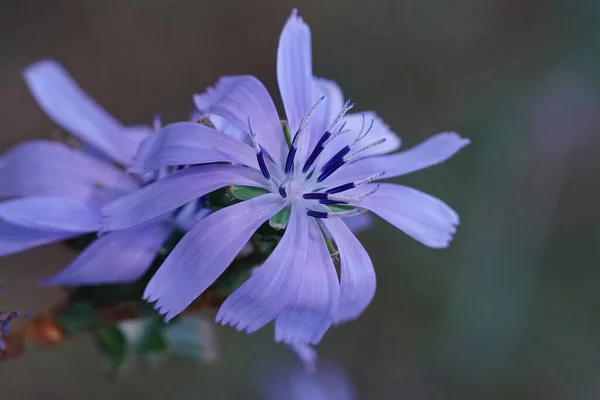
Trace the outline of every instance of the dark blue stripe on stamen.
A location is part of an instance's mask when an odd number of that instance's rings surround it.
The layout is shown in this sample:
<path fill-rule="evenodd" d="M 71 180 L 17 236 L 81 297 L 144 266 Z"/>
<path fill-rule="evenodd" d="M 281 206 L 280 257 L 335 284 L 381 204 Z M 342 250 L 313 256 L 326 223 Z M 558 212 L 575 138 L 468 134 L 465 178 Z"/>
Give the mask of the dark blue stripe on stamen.
<path fill-rule="evenodd" d="M 268 170 L 265 162 L 263 150 L 261 150 L 261 151 L 257 153 L 257 158 L 259 166 L 260 169 L 263 175 L 266 179 L 270 179 L 270 174 Z"/>
<path fill-rule="evenodd" d="M 286 157 L 285 172 L 288 175 L 291 171 L 294 159 L 296 152 L 297 149 L 292 145 L 288 152 L 287 159 Z"/>
<path fill-rule="evenodd" d="M 328 213 L 326 212 L 322 212 L 318 211 L 308 210 L 306 215 L 316 218 L 324 219 L 328 218 Z"/>
<path fill-rule="evenodd" d="M 339 193 L 353 188 L 355 187 L 355 184 L 352 182 L 350 182 L 330 189 L 326 191 L 326 193 L 331 194 Z"/>
<path fill-rule="evenodd" d="M 316 145 L 314 149 L 308 158 L 303 167 L 302 172 L 305 173 L 307 172 L 324 149 L 323 144 L 331 135 L 330 131 L 326 131 L 322 136 Z"/>
<path fill-rule="evenodd" d="M 350 150 L 349 146 L 344 146 L 344 148 L 343 148 L 339 151 L 325 164 L 321 170 L 321 172 L 324 172 L 331 167 L 339 162 L 346 155 L 350 152 Z"/>
<path fill-rule="evenodd" d="M 336 171 L 343 165 L 346 163 L 344 162 L 342 158 L 341 160 L 339 160 L 337 164 L 330 166 L 329 169 L 328 169 L 321 173 L 317 180 L 318 184 L 324 180 Z"/>
<path fill-rule="evenodd" d="M 325 205 L 332 205 L 349 204 L 347 203 L 348 202 L 325 199 L 326 200 L 320 200 L 319 203 Z"/>
<path fill-rule="evenodd" d="M 282 198 L 286 198 L 287 196 L 287 194 L 284 187 L 282 186 L 280 186 L 279 189 L 279 194 L 280 194 Z"/>
<path fill-rule="evenodd" d="M 309 200 L 323 200 L 327 199 L 327 193 L 305 193 L 304 195 L 303 193 L 303 198 Z"/>

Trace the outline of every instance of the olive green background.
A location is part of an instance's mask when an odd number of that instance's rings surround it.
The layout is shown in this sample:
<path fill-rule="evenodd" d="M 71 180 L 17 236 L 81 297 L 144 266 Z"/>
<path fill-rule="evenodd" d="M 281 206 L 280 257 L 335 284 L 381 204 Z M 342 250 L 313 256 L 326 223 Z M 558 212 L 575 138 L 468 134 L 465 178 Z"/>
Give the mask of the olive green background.
<path fill-rule="evenodd" d="M 377 1 L 197 0 L 3 1 L 0 5 L 0 145 L 3 150 L 26 139 L 52 137 L 57 129 L 34 103 L 19 74 L 24 66 L 46 56 L 60 61 L 88 93 L 126 124 L 148 123 L 157 110 L 167 122 L 185 119 L 192 106 L 191 97 L 225 74 L 254 74 L 276 94 L 275 59 L 279 33 L 293 6 L 297 6 L 312 30 L 314 74 L 336 80 L 361 110 L 375 110 L 402 138 L 407 148 L 439 131 L 456 130 L 473 143 L 443 165 L 395 179 L 441 198 L 461 214 L 462 223 L 450 249 L 429 249 L 382 221 L 360 237 L 375 263 L 379 286 L 373 303 L 358 321 L 329 330 L 318 351 L 347 368 L 361 399 L 600 399 L 600 323 L 599 306 L 600 172 L 600 5 L 597 1 L 507 0 L 385 0 Z M 221 358 L 216 365 L 196 366 L 180 362 L 165 363 L 157 374 L 145 374 L 135 368 L 111 383 L 104 378 L 104 363 L 85 335 L 49 351 L 30 349 L 22 359 L 0 364 L 0 399 L 258 399 L 257 387 L 270 379 L 262 372 L 277 362 L 296 362 L 284 347 L 273 343 L 271 326 L 249 336 L 229 328 L 217 327 Z M 0 281 L 6 288 L 0 299 L 0 309 L 37 313 L 61 299 L 59 290 L 36 286 L 36 280 L 55 273 L 75 256 L 63 245 L 51 245 L 0 259 Z"/>

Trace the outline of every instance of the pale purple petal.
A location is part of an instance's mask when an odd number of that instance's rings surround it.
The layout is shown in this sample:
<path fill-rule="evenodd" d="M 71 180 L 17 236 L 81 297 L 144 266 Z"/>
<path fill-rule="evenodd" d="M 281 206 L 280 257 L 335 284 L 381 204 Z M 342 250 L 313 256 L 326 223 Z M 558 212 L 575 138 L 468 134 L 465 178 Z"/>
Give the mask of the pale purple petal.
<path fill-rule="evenodd" d="M 231 184 L 264 187 L 269 185 L 260 172 L 246 167 L 223 164 L 209 164 L 188 168 L 172 174 L 128 195 L 119 198 L 102 209 L 103 219 L 103 231 L 109 231 L 131 227 L 158 217 L 176 209 L 213 191 Z"/>
<path fill-rule="evenodd" d="M 373 222 L 372 216 L 368 213 L 363 213 L 358 215 L 344 218 L 344 221 L 350 230 L 355 233 L 358 233 L 368 229 L 372 226 Z"/>
<path fill-rule="evenodd" d="M 365 124 L 364 129 L 367 130 L 373 121 L 372 127 L 368 134 L 359 142 L 354 146 L 353 151 L 356 151 L 365 146 L 378 140 L 385 139 L 385 142 L 362 152 L 357 156 L 357 160 L 367 157 L 385 154 L 397 150 L 401 145 L 401 139 L 391 130 L 387 124 L 372 111 L 368 111 L 363 113 L 357 113 L 349 114 L 342 118 L 338 125 L 340 126 L 345 123 L 344 130 L 351 130 L 339 136 L 326 146 L 316 164 L 318 170 L 340 150 L 355 139 L 363 127 L 363 114 Z"/>
<path fill-rule="evenodd" d="M 335 82 L 321 78 L 313 77 L 312 90 L 312 102 L 313 104 L 324 95 L 324 99 L 315 110 L 311 119 L 311 137 L 309 147 L 311 152 L 318 140 L 330 127 L 335 118 L 340 112 L 344 104 L 344 100 L 342 92 L 339 86 Z"/>
<path fill-rule="evenodd" d="M 0 204 L 0 218 L 12 224 L 34 229 L 66 231 L 76 233 L 94 232 L 100 229 L 101 223 L 101 217 L 99 209 L 79 200 L 61 197 L 43 196 L 28 197 L 5 201 Z"/>
<path fill-rule="evenodd" d="M 275 327 L 275 333 L 276 341 L 282 341 L 287 344 L 317 344 L 331 325 L 338 307 L 339 294 L 340 288 L 336 271 L 318 223 L 312 218 L 308 218 L 309 230 L 309 247 L 311 251 L 310 260 L 303 269 L 290 270 L 289 274 L 300 274 L 300 285 L 295 297 L 279 315 L 276 320 Z"/>
<path fill-rule="evenodd" d="M 434 248 L 443 248 L 448 246 L 459 223 L 459 218 L 455 211 L 439 199 L 414 189 L 404 186 L 393 184 L 380 184 L 379 190 L 356 204 L 372 211 L 409 235 L 427 246 Z M 374 185 L 365 185 L 365 190 L 371 189 Z"/>
<path fill-rule="evenodd" d="M 253 275 L 229 296 L 220 308 L 216 320 L 222 324 L 234 326 L 239 330 L 244 330 L 248 333 L 254 332 L 273 320 L 293 298 L 299 289 L 300 274 L 289 272 L 293 270 L 301 271 L 305 268 L 308 246 L 308 226 L 305 211 L 297 207 L 292 207 L 289 222 L 281 241 L 263 265 L 257 268 Z"/>
<path fill-rule="evenodd" d="M 72 263 L 53 277 L 43 281 L 43 284 L 71 286 L 108 284 L 133 282 L 140 278 L 148 269 L 156 257 L 158 252 L 173 230 L 162 222 L 153 222 L 102 236 L 86 247 Z"/>
<path fill-rule="evenodd" d="M 239 76 L 226 76 L 221 78 L 213 88 L 208 88 L 206 92 L 194 97 L 196 106 L 201 111 L 210 114 L 214 114 L 228 120 L 239 128 L 247 132 L 249 131 L 248 118 L 259 142 L 273 158 L 278 165 L 282 165 L 285 156 L 287 152 L 287 146 L 278 114 L 272 99 L 264 85 L 255 77 L 247 75 Z"/>
<path fill-rule="evenodd" d="M 127 190 L 134 190 L 139 186 L 135 180 L 113 165 L 100 161 L 81 152 L 70 148 L 60 143 L 43 140 L 37 140 L 19 144 L 0 157 L 0 197 L 12 197 L 36 195 L 63 195 L 76 198 L 85 199 L 99 186 Z"/>
<path fill-rule="evenodd" d="M 340 297 L 338 309 L 333 322 L 337 324 L 356 319 L 367 307 L 370 303 L 375 293 L 376 287 L 376 277 L 372 262 L 367 252 L 358 240 L 352 233 L 342 220 L 337 218 L 323 220 L 327 228 L 331 233 L 333 238 L 340 253 L 341 266 L 340 283 Z"/>
<path fill-rule="evenodd" d="M 229 265 L 259 226 L 283 208 L 284 204 L 283 199 L 277 194 L 266 194 L 219 210 L 201 221 L 185 235 L 168 257 L 148 284 L 143 297 L 150 302 L 156 301 L 155 308 L 162 314 L 166 314 L 165 320 L 168 321 L 181 312 L 213 283 Z"/>
<path fill-rule="evenodd" d="M 297 355 L 301 362 L 303 366 L 306 373 L 312 374 L 316 372 L 316 365 L 318 358 L 318 354 L 316 350 L 312 346 L 305 344 L 297 344 L 295 345 L 289 345 L 290 349 Z"/>
<path fill-rule="evenodd" d="M 83 141 L 94 146 L 115 160 L 127 166 L 137 150 L 137 144 L 124 134 L 124 126 L 109 114 L 85 93 L 59 64 L 51 60 L 45 60 L 27 67 L 23 73 L 25 81 L 41 108 L 59 125 Z"/>
<path fill-rule="evenodd" d="M 277 57 L 277 76 L 279 87 L 292 137 L 298 129 L 301 121 L 306 116 L 312 105 L 313 95 L 313 86 L 311 36 L 310 29 L 294 9 L 280 36 Z M 307 130 L 298 143 L 298 149 L 296 157 L 297 163 L 303 163 L 307 156 L 311 130 L 309 124 Z"/>
<path fill-rule="evenodd" d="M 50 230 L 43 230 L 32 228 L 28 228 L 11 224 L 0 220 L 0 256 L 16 253 L 49 243 L 58 242 L 79 236 L 83 233 L 78 232 Z"/>
<path fill-rule="evenodd" d="M 249 134 L 246 131 L 239 128 L 236 125 L 221 117 L 216 115 L 211 115 L 210 119 L 214 126 L 216 130 L 223 132 L 241 142 L 251 146 L 252 144 Z"/>
<path fill-rule="evenodd" d="M 385 171 L 386 173 L 385 178 L 389 178 L 399 176 L 425 168 L 438 164 L 448 159 L 463 147 L 470 143 L 469 139 L 460 137 L 457 133 L 451 132 L 444 132 L 436 135 L 426 140 L 413 148 L 391 155 L 380 156 L 364 158 L 342 167 L 330 177 L 326 179 L 327 184 L 333 186 L 362 179 L 380 172 Z"/>
<path fill-rule="evenodd" d="M 165 126 L 142 143 L 133 163 L 129 171 L 136 173 L 142 173 L 157 170 L 164 167 L 219 162 L 232 162 L 253 167 L 258 169 L 258 165 L 255 152 L 251 147 L 224 133 L 194 122 L 180 122 Z"/>

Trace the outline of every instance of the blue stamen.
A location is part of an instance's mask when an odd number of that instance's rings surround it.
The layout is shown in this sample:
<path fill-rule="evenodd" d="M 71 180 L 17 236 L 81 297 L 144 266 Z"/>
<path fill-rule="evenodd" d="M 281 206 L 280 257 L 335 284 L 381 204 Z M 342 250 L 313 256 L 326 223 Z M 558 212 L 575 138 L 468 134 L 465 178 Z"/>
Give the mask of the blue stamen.
<path fill-rule="evenodd" d="M 306 215 L 316 218 L 324 219 L 328 218 L 328 213 L 326 212 L 322 212 L 318 211 L 308 210 Z"/>
<path fill-rule="evenodd" d="M 304 195 L 303 193 L 303 198 L 309 200 L 326 200 L 327 198 L 327 193 L 305 193 Z"/>
<path fill-rule="evenodd" d="M 288 153 L 286 160 L 285 168 L 284 172 L 288 175 L 291 171 L 294 159 L 297 149 L 295 146 L 297 143 L 297 139 L 299 132 L 298 130 L 295 135 Z"/>
<path fill-rule="evenodd" d="M 349 146 L 345 146 L 340 150 L 325 164 L 321 170 L 321 172 L 324 172 L 332 167 L 340 161 L 346 155 L 350 152 L 350 148 Z"/>
<path fill-rule="evenodd" d="M 284 187 L 282 186 L 280 186 L 279 189 L 279 194 L 283 197 L 281 198 L 286 198 L 287 196 L 287 194 Z"/>
<path fill-rule="evenodd" d="M 317 180 L 318 184 L 324 180 L 331 175 L 338 169 L 343 165 L 345 164 L 345 162 L 342 157 L 336 164 L 332 165 L 327 169 L 321 173 Z"/>
<path fill-rule="evenodd" d="M 331 135 L 330 131 L 326 131 L 322 136 L 316 145 L 314 149 L 308 158 L 303 167 L 302 172 L 305 173 L 308 171 L 318 157 L 324 149 L 323 144 Z"/>
<path fill-rule="evenodd" d="M 326 193 L 331 194 L 333 194 L 345 191 L 356 187 L 354 182 L 350 182 L 330 189 L 326 191 Z"/>
<path fill-rule="evenodd" d="M 270 174 L 267 168 L 264 157 L 264 151 L 261 149 L 257 154 L 257 158 L 259 166 L 260 169 L 263 175 L 266 179 L 270 179 Z"/>
<path fill-rule="evenodd" d="M 324 199 L 325 200 L 320 200 L 319 203 L 325 205 L 334 205 L 345 204 L 349 204 L 346 202 L 342 201 L 338 201 L 334 200 Z"/>

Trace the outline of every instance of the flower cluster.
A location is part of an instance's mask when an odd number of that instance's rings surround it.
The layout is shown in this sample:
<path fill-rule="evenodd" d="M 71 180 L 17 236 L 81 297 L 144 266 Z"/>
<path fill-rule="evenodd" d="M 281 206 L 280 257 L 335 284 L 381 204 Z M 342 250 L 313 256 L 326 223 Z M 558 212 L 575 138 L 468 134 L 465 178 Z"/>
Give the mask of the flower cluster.
<path fill-rule="evenodd" d="M 252 75 L 225 76 L 203 93 L 193 96 L 198 113 L 189 121 L 151 127 L 124 127 L 89 98 L 54 61 L 43 61 L 26 69 L 24 76 L 35 98 L 50 117 L 84 144 L 80 150 L 53 141 L 30 141 L 11 150 L 0 159 L 0 196 L 7 199 L 0 204 L 0 255 L 10 254 L 43 244 L 98 232 L 99 236 L 66 269 L 44 282 L 62 285 L 84 285 L 133 282 L 145 274 L 165 242 L 176 228 L 187 232 L 162 263 L 145 288 L 144 296 L 168 321 L 183 311 L 223 274 L 256 233 L 264 227 L 284 232 L 274 249 L 226 299 L 218 311 L 217 322 L 251 333 L 274 321 L 276 341 L 287 343 L 308 361 L 312 357 L 309 345 L 317 345 L 330 326 L 355 319 L 369 306 L 377 286 L 371 258 L 353 233 L 354 224 L 364 225 L 365 212 L 371 211 L 428 247 L 443 248 L 449 244 L 459 222 L 458 215 L 442 201 L 415 189 L 378 181 L 399 176 L 443 162 L 470 142 L 453 132 L 440 133 L 413 148 L 396 153 L 402 142 L 374 112 L 350 113 L 355 104 L 345 100 L 337 83 L 313 76 L 310 30 L 294 9 L 281 34 L 277 56 L 277 77 L 286 115 L 281 119 L 265 86 Z M 208 211 L 206 196 L 223 188 L 245 192 L 228 206 Z M 339 277 L 332 255 L 339 253 Z"/>

